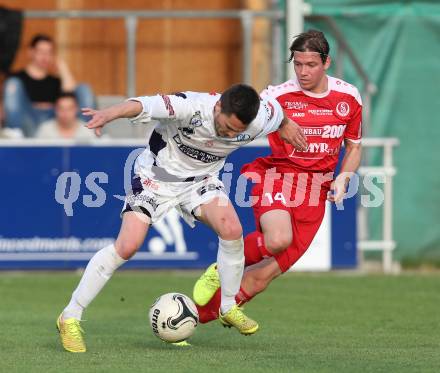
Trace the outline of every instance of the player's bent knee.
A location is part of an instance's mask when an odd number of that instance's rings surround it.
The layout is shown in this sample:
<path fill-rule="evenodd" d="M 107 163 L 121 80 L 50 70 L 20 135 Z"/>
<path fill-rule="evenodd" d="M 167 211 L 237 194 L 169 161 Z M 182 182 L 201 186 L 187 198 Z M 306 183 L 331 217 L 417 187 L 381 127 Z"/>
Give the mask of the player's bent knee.
<path fill-rule="evenodd" d="M 136 253 L 140 246 L 141 245 L 133 240 L 120 240 L 118 239 L 115 243 L 115 247 L 118 254 L 122 259 L 127 260 L 129 259 Z"/>
<path fill-rule="evenodd" d="M 231 222 L 232 221 L 227 221 L 227 219 L 225 219 L 219 229 L 218 232 L 219 237 L 223 239 L 224 240 L 236 240 L 241 238 L 243 234 L 243 231 L 240 223 L 235 220 Z"/>
<path fill-rule="evenodd" d="M 291 244 L 292 240 L 292 238 L 290 234 L 283 233 L 279 232 L 265 236 L 265 243 L 266 247 L 271 253 L 276 254 L 277 254 L 285 250 Z"/>

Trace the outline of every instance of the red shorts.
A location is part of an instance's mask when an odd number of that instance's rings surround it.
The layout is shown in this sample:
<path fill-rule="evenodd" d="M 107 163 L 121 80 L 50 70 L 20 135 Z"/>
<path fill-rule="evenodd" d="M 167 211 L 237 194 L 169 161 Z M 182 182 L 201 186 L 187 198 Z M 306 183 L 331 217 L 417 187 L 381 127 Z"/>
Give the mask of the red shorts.
<path fill-rule="evenodd" d="M 304 198 L 302 204 L 299 196 L 296 201 L 294 196 L 290 196 L 292 188 L 283 187 L 283 180 L 275 180 L 272 188 L 263 189 L 264 183 L 255 184 L 250 194 L 259 200 L 252 206 L 253 208 L 256 224 L 257 231 L 262 232 L 260 224 L 260 217 L 266 212 L 274 210 L 284 210 L 289 212 L 291 218 L 293 238 L 290 246 L 280 253 L 274 256 L 282 272 L 286 272 L 294 263 L 296 263 L 309 247 L 319 228 L 323 219 L 325 211 L 326 196 L 326 192 L 322 193 L 320 197 L 316 198 L 310 198 L 310 191 L 303 191 Z"/>

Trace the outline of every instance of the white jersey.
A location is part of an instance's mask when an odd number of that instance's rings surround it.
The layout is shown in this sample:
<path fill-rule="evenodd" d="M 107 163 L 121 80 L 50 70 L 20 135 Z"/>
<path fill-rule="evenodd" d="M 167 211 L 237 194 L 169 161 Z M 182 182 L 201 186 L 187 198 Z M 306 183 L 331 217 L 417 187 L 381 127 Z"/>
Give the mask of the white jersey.
<path fill-rule="evenodd" d="M 129 99 L 140 102 L 143 108 L 141 113 L 136 117 L 130 119 L 134 123 L 147 123 L 154 120 L 159 121 L 147 131 L 148 145 L 145 150 L 138 158 L 135 165 L 135 173 L 144 178 L 149 178 L 166 181 L 177 181 L 186 179 L 190 177 L 203 177 L 217 174 L 223 166 L 226 158 L 233 151 L 257 138 L 262 137 L 278 129 L 284 117 L 283 111 L 280 105 L 274 98 L 268 97 L 261 100 L 260 106 L 257 116 L 249 125 L 246 130 L 234 138 L 224 138 L 216 135 L 214 120 L 214 106 L 220 98 L 220 94 L 214 94 L 190 92 L 183 92 L 178 94 L 137 97 Z"/>

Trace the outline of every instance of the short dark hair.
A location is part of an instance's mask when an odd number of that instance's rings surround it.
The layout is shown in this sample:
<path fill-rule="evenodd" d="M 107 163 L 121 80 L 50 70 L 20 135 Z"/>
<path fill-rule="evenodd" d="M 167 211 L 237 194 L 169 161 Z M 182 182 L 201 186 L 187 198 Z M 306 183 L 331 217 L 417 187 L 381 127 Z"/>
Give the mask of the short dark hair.
<path fill-rule="evenodd" d="M 254 120 L 258 112 L 260 104 L 260 97 L 254 88 L 245 84 L 235 84 L 222 93 L 220 100 L 222 113 L 229 115 L 235 114 L 238 119 L 244 124 L 248 125 Z"/>
<path fill-rule="evenodd" d="M 29 45 L 31 48 L 35 48 L 38 43 L 44 41 L 44 42 L 48 42 L 52 44 L 54 44 L 54 43 L 53 39 L 49 36 L 45 34 L 36 34 L 32 39 Z"/>
<path fill-rule="evenodd" d="M 77 105 L 78 103 L 78 101 L 76 95 L 72 92 L 62 92 L 57 96 L 56 101 L 57 102 L 62 99 L 65 98 L 69 98 L 73 99 L 76 103 Z"/>
<path fill-rule="evenodd" d="M 304 52 L 308 51 L 315 52 L 319 53 L 321 58 L 322 62 L 325 63 L 329 54 L 330 49 L 328 41 L 325 37 L 324 33 L 318 30 L 311 29 L 296 36 L 289 49 L 291 54 L 288 62 L 291 62 L 293 60 L 295 51 Z"/>

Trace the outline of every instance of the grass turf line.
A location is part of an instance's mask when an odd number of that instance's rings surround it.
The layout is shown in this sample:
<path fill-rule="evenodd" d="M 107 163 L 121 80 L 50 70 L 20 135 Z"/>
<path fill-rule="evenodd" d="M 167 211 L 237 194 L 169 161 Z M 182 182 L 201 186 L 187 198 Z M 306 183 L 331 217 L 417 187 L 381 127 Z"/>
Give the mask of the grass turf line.
<path fill-rule="evenodd" d="M 148 323 L 148 308 L 158 295 L 175 290 L 190 295 L 197 274 L 193 272 L 139 272 L 121 271 L 115 275 L 84 315 L 88 352 L 84 354 L 70 354 L 62 350 L 55 327 L 56 318 L 68 300 L 79 279 L 77 274 L 66 272 L 20 274 L 16 273 L 0 273 L 0 371 L 67 372 L 73 371 L 116 372 L 134 371 L 163 372 L 212 372 L 224 370 L 237 372 L 438 372 L 440 365 L 440 307 L 439 275 L 368 276 L 331 274 L 288 274 L 276 280 L 267 291 L 256 298 L 246 308 L 246 312 L 260 323 L 261 330 L 254 336 L 246 337 L 239 335 L 236 331 L 223 328 L 216 322 L 199 326 L 191 340 L 192 348 L 177 348 L 160 341 L 150 331 Z"/>

